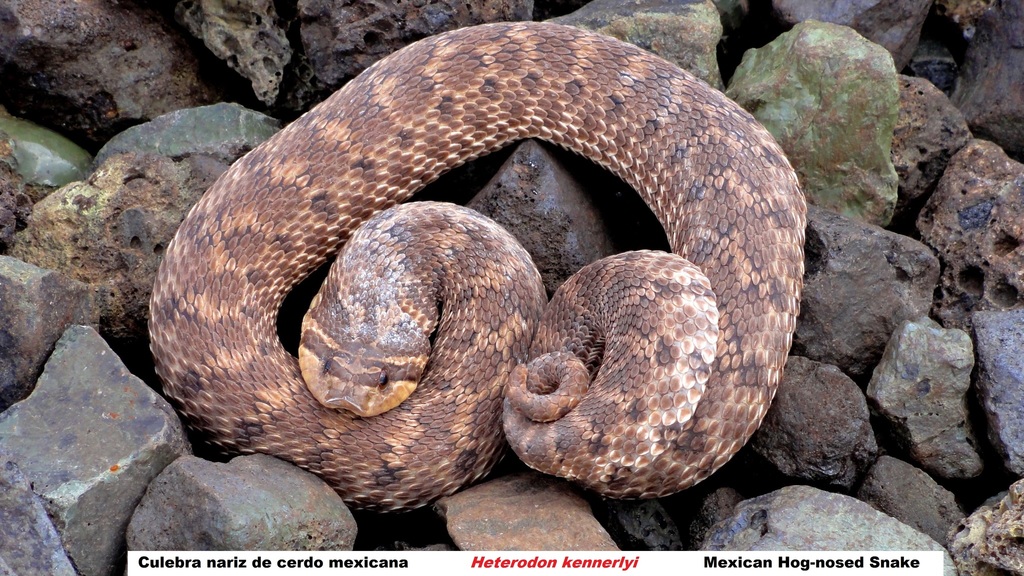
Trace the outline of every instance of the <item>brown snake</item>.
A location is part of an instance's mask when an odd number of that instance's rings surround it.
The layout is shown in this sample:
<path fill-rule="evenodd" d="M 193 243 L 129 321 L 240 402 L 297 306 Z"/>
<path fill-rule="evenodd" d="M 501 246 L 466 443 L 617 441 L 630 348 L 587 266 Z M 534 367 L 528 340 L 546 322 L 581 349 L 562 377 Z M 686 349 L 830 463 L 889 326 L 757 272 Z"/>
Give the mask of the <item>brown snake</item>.
<path fill-rule="evenodd" d="M 166 252 L 152 294 L 150 333 L 158 376 L 190 425 L 215 444 L 233 453 L 265 452 L 284 458 L 325 478 L 350 504 L 383 510 L 414 507 L 455 490 L 485 474 L 497 457 L 478 445 L 474 424 L 487 418 L 459 408 L 457 381 L 446 408 L 420 411 L 395 430 L 385 415 L 363 418 L 321 406 L 304 385 L 296 359 L 283 350 L 275 332 L 278 309 L 289 290 L 339 250 L 359 225 L 376 213 L 405 199 L 447 170 L 522 138 L 541 138 L 582 155 L 613 172 L 635 188 L 663 225 L 673 250 L 704 271 L 717 298 L 720 314 L 716 356 L 706 386 L 692 386 L 665 432 L 646 429 L 643 405 L 662 402 L 645 394 L 678 389 L 678 381 L 635 387 L 617 394 L 624 404 L 606 407 L 583 424 L 589 429 L 556 433 L 556 446 L 529 449 L 547 453 L 579 438 L 613 489 L 616 466 L 649 466 L 652 488 L 624 488 L 622 495 L 652 496 L 680 490 L 701 480 L 725 463 L 757 428 L 775 392 L 791 342 L 802 283 L 805 207 L 795 174 L 772 137 L 732 101 L 680 69 L 632 45 L 575 28 L 539 23 L 504 23 L 467 28 L 425 39 L 385 58 L 235 164 L 212 187 L 188 215 Z M 670 457 L 618 459 L 627 448 L 646 447 L 653 434 L 668 441 L 655 451 Z M 604 422 L 622 426 L 620 438 L 590 443 Z M 641 326 L 658 333 L 672 328 L 640 318 Z M 480 355 L 463 359 L 473 365 L 494 364 Z M 630 378 L 642 377 L 643 363 L 636 363 Z M 397 411 L 419 396 L 419 389 Z"/>

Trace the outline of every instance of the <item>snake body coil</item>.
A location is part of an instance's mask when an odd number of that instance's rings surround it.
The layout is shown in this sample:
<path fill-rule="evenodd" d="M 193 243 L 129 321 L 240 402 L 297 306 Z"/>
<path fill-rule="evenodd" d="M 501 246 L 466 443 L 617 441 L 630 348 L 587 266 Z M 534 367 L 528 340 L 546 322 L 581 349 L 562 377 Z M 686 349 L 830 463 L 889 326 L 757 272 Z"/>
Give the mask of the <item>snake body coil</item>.
<path fill-rule="evenodd" d="M 339 249 L 357 227 L 375 213 L 404 200 L 446 170 L 523 138 L 541 138 L 589 158 L 632 184 L 663 224 L 673 250 L 704 271 L 718 302 L 720 330 L 711 374 L 690 416 L 672 433 L 678 456 L 663 467 L 675 490 L 698 482 L 726 462 L 757 428 L 774 394 L 788 353 L 799 305 L 803 262 L 804 201 L 793 171 L 771 136 L 732 101 L 678 68 L 638 48 L 600 35 L 554 24 L 510 23 L 468 28 L 428 38 L 387 57 L 232 166 L 189 213 L 166 252 L 152 293 L 150 333 L 157 372 L 190 426 L 230 453 L 268 452 L 319 474 L 352 505 L 381 509 L 414 507 L 451 491 L 486 472 L 488 458 L 464 458 L 457 483 L 439 466 L 454 450 L 477 450 L 465 431 L 475 417 L 453 410 L 422 416 L 414 438 L 318 403 L 305 386 L 296 360 L 281 347 L 275 331 L 278 308 L 288 291 Z M 436 476 L 408 474 L 407 458 L 426 471 L 436 462 Z M 631 413 L 611 405 L 597 419 Z M 374 472 L 359 464 L 368 461 L 384 463 Z M 469 364 L 485 362 L 470 351 Z"/>

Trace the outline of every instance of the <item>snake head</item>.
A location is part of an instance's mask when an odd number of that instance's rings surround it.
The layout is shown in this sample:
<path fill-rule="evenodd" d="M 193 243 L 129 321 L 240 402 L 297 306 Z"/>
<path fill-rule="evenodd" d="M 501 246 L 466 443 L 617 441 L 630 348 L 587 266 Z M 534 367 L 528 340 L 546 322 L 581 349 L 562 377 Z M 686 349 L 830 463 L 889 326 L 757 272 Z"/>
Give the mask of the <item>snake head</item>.
<path fill-rule="evenodd" d="M 425 358 L 385 355 L 375 347 L 355 343 L 327 345 L 323 340 L 304 338 L 299 349 L 299 363 L 303 378 L 312 394 L 323 406 L 334 409 L 344 409 L 362 417 L 376 416 L 394 408 L 409 397 L 416 388 L 426 362 Z"/>

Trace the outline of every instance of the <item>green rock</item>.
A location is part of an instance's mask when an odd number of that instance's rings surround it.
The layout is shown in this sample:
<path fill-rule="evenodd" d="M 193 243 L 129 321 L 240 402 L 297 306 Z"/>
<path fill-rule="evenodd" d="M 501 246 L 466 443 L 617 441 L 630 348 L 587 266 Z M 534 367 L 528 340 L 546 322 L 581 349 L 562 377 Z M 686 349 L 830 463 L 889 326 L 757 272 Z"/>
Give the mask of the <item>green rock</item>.
<path fill-rule="evenodd" d="M 580 27 L 602 33 L 639 46 L 689 71 L 712 86 L 721 89 L 722 83 L 717 60 L 717 46 L 722 36 L 723 30 L 718 10 L 711 0 L 668 1 L 664 0 L 594 0 L 573 13 L 550 20 L 553 22 Z"/>
<path fill-rule="evenodd" d="M 148 122 L 130 128 L 113 137 L 97 154 L 95 162 L 97 166 L 113 155 L 128 152 L 150 152 L 176 159 L 200 154 L 214 157 L 228 164 L 267 139 L 281 128 L 280 122 L 274 118 L 232 103 L 218 103 L 212 105 L 178 110 L 158 117 Z"/>
<path fill-rule="evenodd" d="M 875 225 L 884 226 L 891 221 L 897 198 L 898 178 L 890 157 L 894 130 L 898 116 L 898 78 L 890 54 L 882 47 L 867 40 L 849 27 L 807 20 L 762 48 L 749 50 L 738 67 L 726 94 L 753 114 L 778 140 L 797 172 L 806 195 L 811 203 Z"/>
<path fill-rule="evenodd" d="M 197 201 L 226 165 L 192 158 L 176 161 L 160 155 L 127 153 L 113 156 L 102 164 L 87 180 L 66 185 L 35 204 L 29 225 L 18 234 L 9 255 L 40 267 L 58 271 L 95 289 L 99 327 L 104 336 L 119 341 L 145 337 L 149 295 L 160 259 L 188 209 Z"/>
<path fill-rule="evenodd" d="M 16 163 L 15 170 L 27 184 L 40 184 L 48 186 L 62 186 L 71 182 L 84 179 L 88 173 L 92 159 L 89 153 L 68 139 L 57 133 L 28 121 L 10 117 L 0 117 L 0 130 L 10 141 Z"/>

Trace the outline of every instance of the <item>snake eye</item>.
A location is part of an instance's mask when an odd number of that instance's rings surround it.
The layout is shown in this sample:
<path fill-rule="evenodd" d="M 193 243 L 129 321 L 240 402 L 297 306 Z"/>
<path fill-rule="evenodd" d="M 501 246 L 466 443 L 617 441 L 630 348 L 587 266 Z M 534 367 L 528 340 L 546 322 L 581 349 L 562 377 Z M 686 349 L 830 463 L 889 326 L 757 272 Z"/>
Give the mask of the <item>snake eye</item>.
<path fill-rule="evenodd" d="M 378 387 L 381 388 L 385 387 L 388 383 L 388 376 L 386 371 L 382 369 L 379 375 L 378 380 Z"/>

